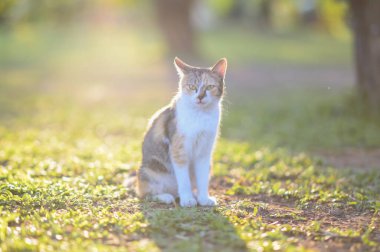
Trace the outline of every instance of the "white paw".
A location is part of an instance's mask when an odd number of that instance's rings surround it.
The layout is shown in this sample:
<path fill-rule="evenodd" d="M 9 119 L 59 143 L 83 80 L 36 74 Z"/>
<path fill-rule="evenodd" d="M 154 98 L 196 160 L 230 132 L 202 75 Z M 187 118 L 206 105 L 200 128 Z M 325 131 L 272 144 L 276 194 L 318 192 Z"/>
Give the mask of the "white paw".
<path fill-rule="evenodd" d="M 193 207 L 197 205 L 197 202 L 195 198 L 191 195 L 190 196 L 186 196 L 180 197 L 180 203 L 181 207 Z"/>
<path fill-rule="evenodd" d="M 167 204 L 171 204 L 175 202 L 175 197 L 170 194 L 159 194 L 161 195 L 157 195 L 153 196 L 153 200 L 154 200 Z"/>
<path fill-rule="evenodd" d="M 215 197 L 205 196 L 207 197 L 198 197 L 198 201 L 199 205 L 204 206 L 215 206 L 217 205 L 217 201 Z"/>

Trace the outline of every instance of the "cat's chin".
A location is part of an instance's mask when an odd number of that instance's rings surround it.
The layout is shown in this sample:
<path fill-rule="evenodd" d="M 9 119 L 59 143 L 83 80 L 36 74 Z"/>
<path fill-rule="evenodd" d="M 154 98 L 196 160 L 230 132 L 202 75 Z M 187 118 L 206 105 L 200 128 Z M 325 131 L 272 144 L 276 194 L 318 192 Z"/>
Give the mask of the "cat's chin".
<path fill-rule="evenodd" d="M 211 103 L 196 103 L 194 104 L 196 108 L 203 109 L 210 108 L 211 107 Z"/>

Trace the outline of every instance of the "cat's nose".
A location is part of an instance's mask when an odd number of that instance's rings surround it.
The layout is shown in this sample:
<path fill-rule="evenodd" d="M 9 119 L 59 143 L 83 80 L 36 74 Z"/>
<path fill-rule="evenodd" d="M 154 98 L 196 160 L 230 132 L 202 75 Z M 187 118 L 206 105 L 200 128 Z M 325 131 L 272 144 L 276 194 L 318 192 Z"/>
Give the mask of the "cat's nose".
<path fill-rule="evenodd" d="M 205 96 L 205 94 L 201 94 L 197 96 L 197 99 L 200 103 L 202 100 Z"/>

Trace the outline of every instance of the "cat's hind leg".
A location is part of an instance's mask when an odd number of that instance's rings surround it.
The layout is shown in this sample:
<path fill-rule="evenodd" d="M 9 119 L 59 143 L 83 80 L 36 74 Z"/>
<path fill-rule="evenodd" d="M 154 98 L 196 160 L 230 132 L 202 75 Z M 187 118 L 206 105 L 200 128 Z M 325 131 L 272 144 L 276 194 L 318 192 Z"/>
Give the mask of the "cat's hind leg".
<path fill-rule="evenodd" d="M 167 204 L 171 204 L 175 202 L 175 198 L 177 195 L 177 183 L 173 174 L 169 173 L 167 170 L 161 169 L 162 170 L 157 169 L 157 166 L 142 166 L 139 170 L 137 176 L 137 186 L 136 190 L 137 194 L 140 198 L 145 198 Z"/>
<path fill-rule="evenodd" d="M 152 200 L 167 204 L 171 204 L 175 202 L 175 200 L 174 196 L 168 193 L 162 193 L 164 194 L 160 194 L 151 196 Z"/>

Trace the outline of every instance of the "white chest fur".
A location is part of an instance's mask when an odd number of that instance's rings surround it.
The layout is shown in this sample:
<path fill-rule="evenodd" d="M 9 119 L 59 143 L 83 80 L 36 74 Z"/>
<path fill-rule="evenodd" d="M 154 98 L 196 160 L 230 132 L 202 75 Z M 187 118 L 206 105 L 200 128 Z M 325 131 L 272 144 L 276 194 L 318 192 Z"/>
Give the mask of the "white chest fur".
<path fill-rule="evenodd" d="M 212 150 L 218 130 L 220 117 L 220 108 L 219 103 L 212 107 L 206 110 L 185 104 L 184 102 L 179 101 L 176 107 L 177 129 L 180 134 L 184 136 L 185 143 L 185 147 L 189 155 L 195 157 L 204 154 L 209 155 Z"/>

